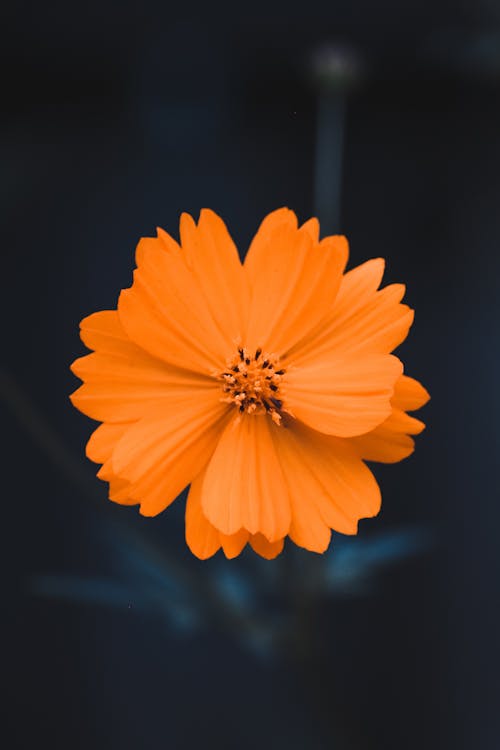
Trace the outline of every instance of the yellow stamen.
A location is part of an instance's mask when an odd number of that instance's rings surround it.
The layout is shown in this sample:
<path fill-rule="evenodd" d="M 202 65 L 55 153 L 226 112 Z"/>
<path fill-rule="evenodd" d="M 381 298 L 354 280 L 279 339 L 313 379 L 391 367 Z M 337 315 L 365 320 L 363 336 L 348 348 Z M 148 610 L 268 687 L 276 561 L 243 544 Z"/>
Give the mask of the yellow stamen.
<path fill-rule="evenodd" d="M 276 425 L 281 425 L 281 414 L 283 410 L 282 387 L 282 378 L 285 373 L 284 369 L 280 367 L 279 358 L 276 354 L 264 353 L 260 347 L 252 353 L 245 348 L 239 345 L 237 355 L 227 360 L 225 370 L 214 374 L 222 384 L 224 395 L 220 400 L 226 403 L 232 403 L 237 406 L 240 413 L 255 414 L 269 414 Z"/>

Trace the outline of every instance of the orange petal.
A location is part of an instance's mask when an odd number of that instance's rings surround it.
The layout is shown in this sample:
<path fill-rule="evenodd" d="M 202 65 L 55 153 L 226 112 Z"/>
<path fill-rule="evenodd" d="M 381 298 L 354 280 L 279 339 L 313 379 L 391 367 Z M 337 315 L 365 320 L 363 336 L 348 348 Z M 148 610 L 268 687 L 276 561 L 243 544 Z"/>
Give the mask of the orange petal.
<path fill-rule="evenodd" d="M 395 382 L 402 373 L 402 363 L 392 355 L 369 355 L 319 362 L 313 365 L 292 368 L 288 371 L 284 380 L 285 386 L 285 405 L 298 419 L 321 432 L 342 437 L 349 437 L 367 432 L 383 422 L 391 413 L 390 401 L 394 391 Z"/>
<path fill-rule="evenodd" d="M 397 431 L 413 435 L 419 435 L 425 428 L 425 424 L 421 421 L 411 416 L 399 409 L 393 408 L 392 414 L 390 416 L 383 425 Z"/>
<path fill-rule="evenodd" d="M 414 451 L 414 441 L 409 435 L 419 434 L 425 427 L 424 423 L 408 415 L 400 409 L 393 409 L 392 413 L 388 419 L 372 431 L 366 434 L 351 439 L 352 443 L 356 448 L 363 459 L 385 463 L 395 463 L 409 456 Z"/>
<path fill-rule="evenodd" d="M 298 546 L 314 552 L 321 553 L 325 552 L 329 546 L 331 538 L 331 530 L 323 520 L 320 513 L 316 510 L 299 504 L 293 504 L 293 516 L 289 534 L 290 539 Z"/>
<path fill-rule="evenodd" d="M 288 302 L 283 308 L 283 313 L 270 337 L 270 348 L 281 353 L 285 359 L 289 350 L 294 348 L 297 342 L 309 335 L 332 307 L 342 279 L 342 273 L 348 258 L 348 246 L 345 237 L 338 236 L 324 238 L 319 244 L 310 246 L 297 282 L 291 292 Z"/>
<path fill-rule="evenodd" d="M 267 215 L 261 223 L 257 232 L 251 243 L 245 258 L 244 264 L 245 272 L 251 284 L 255 284 L 262 272 L 262 262 L 266 260 L 265 252 L 269 245 L 270 240 L 279 230 L 290 231 L 297 228 L 297 219 L 294 212 L 285 207 L 273 211 Z"/>
<path fill-rule="evenodd" d="M 180 257 L 182 256 L 182 251 L 180 246 L 166 231 L 159 227 L 157 227 L 157 237 L 164 249 L 171 253 Z"/>
<path fill-rule="evenodd" d="M 111 456 L 115 446 L 126 430 L 130 426 L 129 423 L 121 423 L 119 424 L 102 424 L 93 432 L 86 446 L 86 454 L 89 459 L 97 463 L 104 464 Z"/>
<path fill-rule="evenodd" d="M 330 340 L 330 329 L 337 325 L 342 329 L 346 322 L 358 313 L 373 297 L 382 279 L 385 263 L 383 259 L 377 257 L 351 270 L 342 277 L 338 292 L 324 316 L 310 332 L 293 346 L 288 354 L 291 361 L 300 362 L 307 360 L 311 353 Z"/>
<path fill-rule="evenodd" d="M 209 377 L 171 366 L 151 356 L 130 341 L 125 335 L 116 311 L 106 311 L 90 316 L 82 321 L 82 337 L 87 344 L 98 348 L 96 352 L 77 359 L 71 367 L 72 371 L 86 383 L 70 396 L 73 404 L 84 413 L 94 419 L 110 422 L 130 422 L 141 418 L 154 401 L 172 397 L 174 392 L 190 390 L 196 398 L 197 389 L 216 389 L 216 384 Z"/>
<path fill-rule="evenodd" d="M 372 474 L 347 441 L 323 435 L 295 423 L 290 429 L 277 430 L 272 434 L 288 485 L 292 506 L 292 522 L 289 535 L 295 543 L 315 552 L 322 552 L 328 547 L 331 529 L 347 534 L 356 534 L 359 519 L 376 515 L 380 507 L 380 491 Z"/>
<path fill-rule="evenodd" d="M 121 345 L 125 344 L 127 347 L 130 343 L 120 322 L 118 314 L 116 310 L 106 310 L 94 313 L 84 318 L 80 324 L 80 336 L 84 344 L 91 350 L 115 354 L 121 352 Z"/>
<path fill-rule="evenodd" d="M 119 299 L 118 307 L 121 323 L 130 339 L 156 357 L 179 367 L 203 373 L 209 372 L 211 368 L 218 367 L 231 352 L 231 340 L 225 337 L 212 317 L 202 290 L 195 275 L 188 267 L 183 256 L 166 250 L 159 239 L 143 238 L 138 246 L 136 255 L 138 267 L 134 273 L 133 287 L 122 292 Z"/>
<path fill-rule="evenodd" d="M 414 313 L 407 305 L 399 304 L 405 290 L 404 284 L 393 284 L 365 298 L 364 304 L 360 305 L 356 289 L 351 292 L 352 298 L 351 310 L 340 301 L 339 307 L 335 304 L 330 315 L 324 319 L 321 325 L 315 329 L 301 347 L 297 347 L 293 353 L 293 361 L 298 364 L 306 364 L 309 360 L 341 353 L 389 353 L 402 343 L 406 337 L 414 317 Z"/>
<path fill-rule="evenodd" d="M 170 370 L 159 363 L 149 367 L 138 357 L 128 361 L 97 353 L 93 353 L 73 362 L 72 371 L 86 382 L 70 396 L 72 403 L 82 412 L 94 419 L 111 422 L 130 422 L 140 419 L 148 410 L 154 402 L 172 398 L 177 393 L 190 393 L 193 399 L 206 392 L 218 392 L 217 383 L 198 377 L 193 373 Z"/>
<path fill-rule="evenodd" d="M 192 483 L 189 491 L 186 508 L 186 541 L 193 554 L 200 559 L 206 559 L 212 556 L 222 547 L 227 558 L 231 559 L 239 555 L 248 541 L 249 535 L 247 531 L 241 530 L 235 534 L 230 536 L 222 534 L 208 521 L 203 513 L 201 501 L 202 485 L 204 480 L 205 470 Z"/>
<path fill-rule="evenodd" d="M 312 217 L 302 225 L 301 229 L 309 234 L 314 243 L 317 244 L 319 241 L 319 237 L 320 227 L 318 219 L 316 217 Z"/>
<path fill-rule="evenodd" d="M 295 215 L 282 209 L 269 216 L 260 227 L 250 247 L 245 264 L 252 288 L 251 309 L 246 341 L 249 348 L 260 347 L 283 354 L 302 338 L 323 318 L 332 304 L 340 284 L 343 270 L 347 259 L 347 243 L 344 237 L 330 237 L 317 244 L 318 227 L 317 220 L 311 220 L 298 230 Z"/>
<path fill-rule="evenodd" d="M 400 461 L 412 454 L 414 450 L 414 440 L 406 434 L 402 432 L 388 428 L 385 423 L 369 433 L 352 439 L 353 446 L 357 448 L 359 454 L 364 460 L 385 463 L 395 463 Z"/>
<path fill-rule="evenodd" d="M 253 534 L 260 532 L 270 541 L 275 541 L 287 535 L 290 522 L 290 508 L 287 488 L 271 436 L 271 431 L 280 429 L 265 415 L 243 415 L 233 418 L 224 431 L 207 469 L 203 486 L 202 501 L 203 511 L 209 521 L 224 534 L 231 535 L 244 529 Z"/>
<path fill-rule="evenodd" d="M 180 231 L 182 247 L 186 257 L 186 261 L 196 278 L 203 293 L 207 306 L 215 323 L 229 341 L 242 340 L 246 327 L 249 303 L 249 291 L 247 279 L 235 245 L 222 219 L 210 209 L 202 209 L 197 227 L 190 214 L 182 214 L 180 222 Z"/>
<path fill-rule="evenodd" d="M 365 460 L 387 463 L 397 462 L 409 456 L 414 451 L 414 441 L 409 435 L 419 434 L 425 427 L 424 423 L 406 414 L 404 410 L 415 410 L 424 405 L 431 398 L 425 388 L 418 381 L 403 375 L 397 380 L 391 403 L 393 410 L 388 419 L 367 434 L 352 438 L 351 442 Z"/>
<path fill-rule="evenodd" d="M 227 417 L 227 408 L 220 403 L 218 395 L 205 395 L 195 399 L 190 394 L 175 397 L 169 402 L 165 400 L 155 405 L 151 412 L 128 429 L 115 447 L 112 458 L 114 473 L 130 482 L 130 496 L 141 503 L 141 514 L 151 516 L 156 515 L 166 508 L 199 473 L 210 458 Z"/>
<path fill-rule="evenodd" d="M 130 483 L 126 480 L 117 477 L 113 469 L 111 459 L 108 459 L 97 473 L 98 478 L 109 483 L 109 499 L 117 503 L 124 505 L 134 505 L 138 504 L 138 501 L 130 497 L 129 494 Z"/>
<path fill-rule="evenodd" d="M 296 217 L 291 211 L 284 215 L 287 221 L 274 224 L 269 221 L 263 222 L 250 246 L 245 262 L 245 269 L 250 280 L 252 293 L 249 322 L 245 341 L 250 350 L 259 347 L 269 350 L 268 342 L 272 331 L 283 317 L 300 277 L 308 251 L 313 242 L 307 231 L 299 233 L 296 227 Z"/>
<path fill-rule="evenodd" d="M 225 555 L 227 559 L 233 559 L 239 555 L 249 540 L 249 532 L 245 529 L 241 529 L 233 535 L 226 535 L 220 532 L 219 531 L 219 536 L 223 549 Z"/>
<path fill-rule="evenodd" d="M 205 560 L 214 555 L 221 548 L 221 543 L 218 530 L 213 527 L 207 520 L 202 512 L 201 499 L 201 492 L 204 475 L 203 471 L 192 483 L 189 491 L 187 500 L 185 521 L 186 527 L 186 541 L 188 546 L 193 554 L 200 559 Z"/>
<path fill-rule="evenodd" d="M 115 477 L 109 480 L 109 499 L 113 502 L 123 505 L 137 505 L 138 501 L 130 497 L 128 493 L 129 483 L 125 480 Z"/>
<path fill-rule="evenodd" d="M 351 270 L 344 275 L 338 295 L 335 301 L 335 307 L 337 316 L 347 319 L 357 310 L 365 305 L 376 291 L 381 282 L 385 268 L 385 261 L 381 258 L 375 258 L 367 261 Z"/>
<path fill-rule="evenodd" d="M 278 540 L 274 542 L 270 542 L 261 534 L 257 534 L 250 536 L 250 544 L 255 552 L 266 559 L 270 560 L 275 558 L 282 552 L 284 545 L 284 539 Z"/>
<path fill-rule="evenodd" d="M 425 405 L 429 400 L 430 396 L 426 389 L 416 380 L 403 374 L 396 383 L 392 402 L 393 406 L 404 411 L 413 411 L 418 409 Z"/>

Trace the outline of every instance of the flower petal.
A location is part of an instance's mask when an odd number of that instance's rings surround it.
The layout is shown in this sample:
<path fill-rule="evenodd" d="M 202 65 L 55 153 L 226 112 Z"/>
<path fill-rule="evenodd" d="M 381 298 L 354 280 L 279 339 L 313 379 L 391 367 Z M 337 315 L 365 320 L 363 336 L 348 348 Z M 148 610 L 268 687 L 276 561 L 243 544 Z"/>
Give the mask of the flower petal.
<path fill-rule="evenodd" d="M 130 423 L 109 424 L 105 423 L 97 428 L 92 434 L 86 446 L 86 454 L 89 459 L 97 463 L 104 464 L 111 456 L 115 446 L 118 441 L 123 435 L 130 425 Z"/>
<path fill-rule="evenodd" d="M 134 505 L 139 504 L 137 500 L 130 497 L 129 494 L 130 483 L 126 480 L 117 477 L 113 469 L 111 458 L 109 458 L 97 473 L 97 477 L 102 480 L 109 483 L 109 499 L 117 503 L 125 505 Z"/>
<path fill-rule="evenodd" d="M 314 243 L 318 243 L 319 239 L 320 227 L 318 219 L 316 217 L 312 217 L 304 223 L 301 227 L 302 231 L 306 231 L 310 236 Z"/>
<path fill-rule="evenodd" d="M 368 261 L 346 273 L 342 278 L 338 293 L 329 312 L 318 324 L 314 330 L 310 331 L 308 336 L 299 341 L 288 353 L 289 358 L 295 362 L 306 361 L 315 350 L 321 346 L 324 341 L 329 342 L 329 328 L 338 325 L 341 329 L 347 321 L 358 313 L 373 297 L 381 282 L 385 266 L 384 259 L 377 258 Z"/>
<path fill-rule="evenodd" d="M 366 460 L 387 463 L 397 462 L 409 456 L 414 451 L 414 441 L 409 435 L 419 434 L 425 428 L 425 424 L 405 413 L 405 409 L 413 410 L 421 407 L 430 397 L 424 387 L 417 381 L 402 374 L 395 385 L 394 394 L 391 400 L 392 412 L 388 419 L 368 433 L 351 439 L 351 443 L 358 451 L 360 456 Z"/>
<path fill-rule="evenodd" d="M 390 417 L 384 422 L 369 433 L 351 439 L 352 445 L 357 449 L 360 456 L 365 460 L 386 463 L 392 463 L 399 462 L 413 453 L 415 445 L 414 440 L 409 436 L 418 434 L 425 429 L 425 424 L 398 409 L 394 409 Z"/>
<path fill-rule="evenodd" d="M 393 423 L 393 414 L 384 423 L 365 435 L 362 435 L 351 439 L 352 445 L 357 449 L 359 454 L 364 460 L 381 462 L 382 463 L 394 463 L 399 462 L 413 453 L 414 449 L 414 440 L 403 430 Z"/>
<path fill-rule="evenodd" d="M 341 353 L 360 353 L 364 352 L 389 353 L 399 346 L 406 337 L 414 317 L 414 312 L 407 305 L 399 304 L 406 288 L 401 284 L 392 284 L 377 292 L 368 293 L 365 286 L 362 298 L 364 303 L 360 304 L 360 293 L 357 285 L 345 284 L 347 274 L 331 312 L 315 330 L 311 332 L 307 339 L 293 350 L 293 361 L 298 364 L 306 364 L 309 360 Z M 364 274 L 374 281 L 378 279 L 376 263 Z"/>
<path fill-rule="evenodd" d="M 321 432 L 342 437 L 349 437 L 367 432 L 383 422 L 391 413 L 390 400 L 393 394 L 395 382 L 402 373 L 402 363 L 392 355 L 368 355 L 320 362 L 307 366 L 292 368 L 286 373 L 285 386 L 285 403 L 296 418 Z"/>
<path fill-rule="evenodd" d="M 261 534 L 250 535 L 250 544 L 255 552 L 266 559 L 270 560 L 275 558 L 282 552 L 284 545 L 284 539 L 281 539 L 274 542 L 270 542 Z"/>
<path fill-rule="evenodd" d="M 197 226 L 189 214 L 181 214 L 180 231 L 182 246 L 186 256 L 186 261 L 196 278 L 206 300 L 207 308 L 218 327 L 229 341 L 242 340 L 246 327 L 249 303 L 249 286 L 236 247 L 222 219 L 210 209 L 203 209 Z"/>
<path fill-rule="evenodd" d="M 335 301 L 335 307 L 336 315 L 340 318 L 346 319 L 348 318 L 367 303 L 379 287 L 385 270 L 385 261 L 381 258 L 375 258 L 367 261 L 351 270 L 344 275 L 338 295 Z"/>
<path fill-rule="evenodd" d="M 250 538 L 249 532 L 245 529 L 241 529 L 233 535 L 226 535 L 220 532 L 219 531 L 219 536 L 223 549 L 225 555 L 227 559 L 233 559 L 240 554 Z"/>
<path fill-rule="evenodd" d="M 275 236 L 277 232 L 296 230 L 298 225 L 297 218 L 293 211 L 285 207 L 283 207 L 270 213 L 263 219 L 255 236 L 252 241 L 245 258 L 244 265 L 245 271 L 252 285 L 258 280 L 267 259 L 266 255 L 271 237 Z"/>
<path fill-rule="evenodd" d="M 200 393 L 196 399 L 190 394 L 176 395 L 169 401 L 165 400 L 155 405 L 152 411 L 128 429 L 115 447 L 112 458 L 113 469 L 117 476 L 130 481 L 130 496 L 141 503 L 141 514 L 149 516 L 156 515 L 166 508 L 178 495 L 200 472 L 211 456 L 228 415 L 227 407 L 220 403 L 218 394 Z"/>
<path fill-rule="evenodd" d="M 262 534 L 250 535 L 248 531 L 242 529 L 234 535 L 225 535 L 218 531 L 206 518 L 202 509 L 201 497 L 205 472 L 203 471 L 192 483 L 189 492 L 186 507 L 186 541 L 190 549 L 197 558 L 204 560 L 210 558 L 222 547 L 225 555 L 229 560 L 238 556 L 249 540 L 253 550 L 266 559 L 273 559 L 282 551 L 284 543 L 283 539 L 270 543 Z"/>
<path fill-rule="evenodd" d="M 193 553 L 200 559 L 206 559 L 214 555 L 222 546 L 225 556 L 229 559 L 233 559 L 239 555 L 249 539 L 249 533 L 243 529 L 232 535 L 221 534 L 207 519 L 203 513 L 201 501 L 202 493 L 202 487 L 205 475 L 204 470 L 192 483 L 189 491 L 186 508 L 186 542 Z"/>
<path fill-rule="evenodd" d="M 200 559 L 204 560 L 213 556 L 220 549 L 221 545 L 219 532 L 208 521 L 202 512 L 201 497 L 202 486 L 204 477 L 204 471 L 199 476 L 194 479 L 192 483 L 189 491 L 187 500 L 185 521 L 186 527 L 186 541 L 188 546 L 193 554 Z"/>
<path fill-rule="evenodd" d="M 80 324 L 80 336 L 84 344 L 91 350 L 114 354 L 120 353 L 122 343 L 127 346 L 131 344 L 119 320 L 118 314 L 116 310 L 107 310 L 94 313 L 84 318 Z"/>
<path fill-rule="evenodd" d="M 290 507 L 287 487 L 271 436 L 271 431 L 281 429 L 270 421 L 266 415 L 242 415 L 232 419 L 222 435 L 207 469 L 203 486 L 202 501 L 203 511 L 209 521 L 224 534 L 231 535 L 244 529 L 253 534 L 260 532 L 270 541 L 275 541 L 287 535 L 290 522 Z"/>
<path fill-rule="evenodd" d="M 398 408 L 405 411 L 413 411 L 418 409 L 425 405 L 430 400 L 430 395 L 421 383 L 414 379 L 403 374 L 400 379 L 396 382 L 392 403 L 394 407 Z"/>
<path fill-rule="evenodd" d="M 137 266 L 132 287 L 123 291 L 119 297 L 118 308 L 121 322 L 130 339 L 159 359 L 185 369 L 206 373 L 221 363 L 231 353 L 231 339 L 224 337 L 211 315 L 202 290 L 194 273 L 189 269 L 185 258 L 180 254 L 168 251 L 159 239 L 143 238 L 139 243 L 136 256 Z"/>
<path fill-rule="evenodd" d="M 318 225 L 316 220 L 311 220 L 298 229 L 295 215 L 286 209 L 281 209 L 267 217 L 259 229 L 251 245 L 244 265 L 252 286 L 252 298 L 248 330 L 245 340 L 250 349 L 260 347 L 283 354 L 314 327 L 324 317 L 333 303 L 340 284 L 348 253 L 347 243 L 344 237 L 329 237 L 318 243 Z"/>
<path fill-rule="evenodd" d="M 141 418 L 154 401 L 172 397 L 174 392 L 192 389 L 194 399 L 198 388 L 204 389 L 217 388 L 216 384 L 209 377 L 171 366 L 151 356 L 127 338 L 120 321 L 117 311 L 106 311 L 89 316 L 81 322 L 81 337 L 87 345 L 95 347 L 97 351 L 76 360 L 71 367 L 72 371 L 86 383 L 70 396 L 73 404 L 81 411 L 94 419 L 110 422 L 130 422 Z"/>
<path fill-rule="evenodd" d="M 323 435 L 295 423 L 292 428 L 273 431 L 273 438 L 288 485 L 292 507 L 292 522 L 289 535 L 295 543 L 313 551 L 322 552 L 329 546 L 331 528 L 346 534 L 356 534 L 359 519 L 376 515 L 380 508 L 380 493 L 376 480 L 347 441 Z"/>
<path fill-rule="evenodd" d="M 128 492 L 129 486 L 128 482 L 117 477 L 109 478 L 109 500 L 118 504 L 131 506 L 139 504 L 137 500 L 130 497 Z"/>
<path fill-rule="evenodd" d="M 348 256 L 348 247 L 346 239 L 341 236 L 326 237 L 318 244 L 311 245 L 304 261 L 299 278 L 292 290 L 287 303 L 283 308 L 283 312 L 274 329 L 270 334 L 270 348 L 281 353 L 283 358 L 287 357 L 288 351 L 294 347 L 296 343 L 311 333 L 332 307 L 341 283 L 342 275 Z"/>

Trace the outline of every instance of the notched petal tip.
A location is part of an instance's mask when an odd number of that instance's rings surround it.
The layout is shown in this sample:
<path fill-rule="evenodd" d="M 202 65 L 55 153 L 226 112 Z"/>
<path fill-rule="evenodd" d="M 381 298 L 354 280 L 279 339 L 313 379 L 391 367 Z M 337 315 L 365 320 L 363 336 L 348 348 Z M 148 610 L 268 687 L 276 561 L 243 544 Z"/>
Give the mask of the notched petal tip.
<path fill-rule="evenodd" d="M 358 270 L 370 273 L 379 280 L 376 287 L 377 289 L 380 285 L 385 272 L 386 266 L 386 262 L 385 258 L 379 257 L 375 257 L 351 269 L 352 272 L 357 272 Z"/>
<path fill-rule="evenodd" d="M 182 212 L 180 216 L 179 223 L 179 228 L 181 239 L 181 245 L 185 244 L 187 238 L 186 233 L 193 231 L 196 227 L 196 223 L 192 215 L 186 212 Z"/>
<path fill-rule="evenodd" d="M 397 356 L 393 354 L 383 355 L 381 357 L 385 356 L 389 357 L 392 363 L 393 371 L 395 378 L 393 387 L 393 391 L 397 381 L 397 379 L 403 374 L 404 366 L 402 361 Z"/>
<path fill-rule="evenodd" d="M 164 507 L 159 509 L 157 505 L 153 506 L 154 507 L 150 506 L 145 502 L 140 503 L 139 512 L 142 516 L 151 518 L 160 515 L 165 509 Z"/>
<path fill-rule="evenodd" d="M 177 241 L 168 233 L 160 227 L 156 227 L 157 234 L 157 238 L 160 242 L 164 249 L 175 253 L 179 253 L 181 249 Z"/>
<path fill-rule="evenodd" d="M 82 383 L 75 391 L 68 396 L 69 399 L 73 407 L 90 418 L 96 421 L 102 421 L 94 415 L 94 411 L 88 397 L 88 389 L 85 383 Z"/>
<path fill-rule="evenodd" d="M 318 219 L 313 217 L 307 221 L 300 227 L 299 232 L 306 232 L 315 244 L 319 242 L 319 235 L 320 227 Z"/>
<path fill-rule="evenodd" d="M 408 408 L 409 411 L 413 411 L 421 408 L 427 404 L 431 399 L 431 395 L 427 389 L 418 381 L 415 380 L 414 383 L 416 384 L 415 391 L 415 404 Z"/>
<path fill-rule="evenodd" d="M 407 307 L 409 308 L 408 309 L 406 317 L 406 321 L 408 324 L 408 328 L 411 328 L 414 322 L 415 318 L 415 310 L 412 308 Z"/>
<path fill-rule="evenodd" d="M 313 552 L 317 554 L 324 554 L 329 548 L 331 541 L 331 529 L 327 529 L 327 531 L 316 539 L 304 536 L 304 532 L 295 530 L 291 530 L 289 535 L 291 540 L 298 546 L 310 552 Z"/>
<path fill-rule="evenodd" d="M 215 556 L 218 550 L 214 551 L 209 550 L 204 553 L 197 549 L 193 549 L 187 542 L 187 545 L 191 552 L 197 559 L 201 561 L 205 561 Z"/>
<path fill-rule="evenodd" d="M 156 251 L 163 246 L 162 242 L 156 237 L 141 237 L 137 244 L 135 252 L 135 261 L 137 268 L 138 268 L 150 261 Z"/>
<path fill-rule="evenodd" d="M 393 399 L 393 405 L 403 411 L 414 411 L 419 409 L 428 403 L 431 397 L 426 388 L 417 380 L 404 374 L 396 383 Z"/>
<path fill-rule="evenodd" d="M 225 227 L 227 225 L 220 215 L 210 208 L 205 207 L 200 210 L 198 224 L 203 221 L 215 222 L 218 224 L 224 224 Z"/>
<path fill-rule="evenodd" d="M 203 561 L 207 560 L 215 556 L 221 547 L 219 546 L 216 548 L 208 546 L 203 547 L 198 544 L 192 544 L 190 540 L 186 536 L 186 543 L 188 547 L 191 552 L 198 560 Z"/>
<path fill-rule="evenodd" d="M 400 302 L 404 297 L 406 293 L 407 287 L 406 289 L 406 284 L 400 283 L 394 283 L 384 288 L 389 289 L 389 288 L 393 290 L 394 294 L 397 294 L 395 301 Z"/>
<path fill-rule="evenodd" d="M 78 403 L 78 395 L 77 395 L 79 391 L 82 386 L 80 386 L 80 387 L 67 396 L 73 406 L 74 407 L 79 410 Z"/>
<path fill-rule="evenodd" d="M 108 323 L 112 322 L 116 314 L 116 310 L 111 310 L 108 309 L 96 311 L 84 317 L 79 323 L 80 330 L 89 328 L 91 329 L 96 327 L 100 330 L 103 326 L 103 323 Z"/>
<path fill-rule="evenodd" d="M 347 264 L 349 256 L 349 244 L 347 238 L 342 235 L 332 235 L 324 238 L 320 241 L 319 246 L 331 252 L 337 259 L 340 273 L 343 273 Z"/>
<path fill-rule="evenodd" d="M 269 560 L 273 560 L 282 552 L 284 545 L 284 538 L 278 540 L 274 542 L 270 542 L 261 534 L 257 534 L 250 537 L 250 544 L 253 550 L 264 559 Z"/>
<path fill-rule="evenodd" d="M 261 240 L 263 236 L 266 236 L 268 232 L 273 232 L 287 223 L 291 228 L 296 229 L 298 228 L 298 220 L 294 211 L 286 207 L 281 207 L 269 213 L 262 221 L 253 239 L 252 244 Z"/>
<path fill-rule="evenodd" d="M 289 217 L 293 217 L 296 218 L 294 211 L 290 209 L 286 206 L 282 206 L 272 211 L 263 219 L 262 223 L 272 220 Z"/>
<path fill-rule="evenodd" d="M 76 359 L 70 364 L 69 368 L 72 373 L 73 374 L 81 380 L 83 380 L 83 378 L 78 374 L 80 370 L 80 367 L 82 363 L 81 360 L 87 356 L 89 355 L 84 355 L 84 357 L 80 357 Z"/>

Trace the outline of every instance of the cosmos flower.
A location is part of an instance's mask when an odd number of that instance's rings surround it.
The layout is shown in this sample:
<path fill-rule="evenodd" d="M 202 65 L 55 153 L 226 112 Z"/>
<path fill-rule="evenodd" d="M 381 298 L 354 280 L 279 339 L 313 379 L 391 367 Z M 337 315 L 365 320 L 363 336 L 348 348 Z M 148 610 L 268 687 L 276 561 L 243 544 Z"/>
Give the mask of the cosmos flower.
<path fill-rule="evenodd" d="M 120 293 L 117 309 L 94 313 L 81 322 L 81 340 L 94 352 L 76 360 L 71 369 L 84 383 L 71 397 L 74 406 L 100 423 L 87 444 L 87 457 L 102 464 L 97 476 L 109 483 L 109 499 L 125 505 L 139 504 L 142 515 L 156 516 L 171 504 L 186 486 L 190 485 L 186 509 L 186 540 L 194 555 L 205 560 L 222 547 L 228 558 L 236 557 L 248 543 L 261 557 L 272 558 L 281 552 L 286 536 L 301 547 L 320 553 L 328 548 L 332 529 L 345 534 L 356 534 L 359 519 L 376 515 L 381 503 L 379 486 L 364 461 L 397 462 L 414 451 L 413 438 L 425 425 L 407 414 L 429 400 L 426 390 L 415 380 L 403 374 L 403 363 L 391 353 L 406 337 L 413 320 L 413 311 L 401 302 L 406 287 L 396 283 L 379 290 L 385 261 L 373 259 L 344 274 L 349 245 L 342 235 L 319 239 L 319 222 L 313 218 L 299 228 L 294 213 L 281 208 L 264 218 L 243 263 L 223 221 L 211 210 L 202 210 L 198 224 L 186 213 L 180 217 L 180 244 L 159 228 L 157 238 L 144 238 L 138 243 L 133 285 Z"/>

